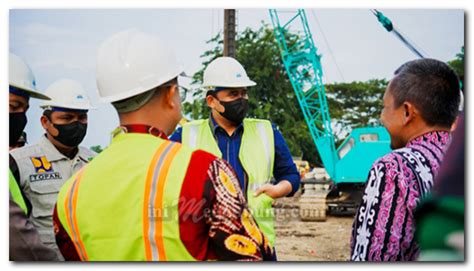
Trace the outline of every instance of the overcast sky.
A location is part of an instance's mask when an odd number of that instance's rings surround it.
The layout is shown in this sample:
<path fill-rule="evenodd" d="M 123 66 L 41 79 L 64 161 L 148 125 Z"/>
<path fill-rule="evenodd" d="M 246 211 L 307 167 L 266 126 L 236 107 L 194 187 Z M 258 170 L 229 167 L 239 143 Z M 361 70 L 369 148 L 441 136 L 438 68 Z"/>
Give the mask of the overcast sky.
<path fill-rule="evenodd" d="M 109 144 L 111 131 L 118 125 L 118 120 L 111 105 L 97 103 L 95 76 L 95 59 L 97 46 L 111 34 L 129 28 L 137 28 L 146 32 L 155 33 L 166 39 L 175 49 L 188 74 L 192 74 L 200 68 L 202 60 L 199 56 L 211 46 L 205 42 L 222 29 L 223 19 L 223 10 L 200 9 L 94 10 L 10 10 L 10 51 L 24 58 L 31 66 L 35 74 L 39 88 L 43 90 L 54 81 L 61 78 L 68 78 L 78 80 L 85 86 L 92 101 L 98 109 L 90 111 L 88 134 L 83 142 L 84 146 L 100 145 L 104 146 Z M 387 32 L 367 9 L 318 9 L 306 11 L 316 45 L 323 56 L 322 61 L 325 82 L 362 81 L 374 78 L 390 78 L 394 70 L 406 61 L 414 59 L 415 55 L 391 34 Z M 430 57 L 446 61 L 453 59 L 464 44 L 464 10 L 394 10 L 386 9 L 381 11 L 394 22 L 395 26 L 420 47 Z M 237 11 L 239 32 L 248 27 L 258 29 L 263 21 L 271 25 L 267 9 L 241 9 Z M 32 100 L 31 109 L 28 113 L 29 122 L 26 129 L 30 144 L 36 142 L 43 132 L 39 122 L 40 112 L 37 101 Z"/>

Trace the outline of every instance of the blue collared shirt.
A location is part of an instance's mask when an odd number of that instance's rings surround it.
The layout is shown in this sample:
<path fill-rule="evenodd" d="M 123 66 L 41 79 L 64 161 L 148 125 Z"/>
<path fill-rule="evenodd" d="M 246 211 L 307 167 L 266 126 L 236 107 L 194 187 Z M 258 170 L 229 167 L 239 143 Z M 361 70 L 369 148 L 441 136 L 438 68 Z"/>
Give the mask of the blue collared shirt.
<path fill-rule="evenodd" d="M 217 124 L 211 115 L 210 118 L 214 127 L 214 134 L 217 140 L 218 146 L 222 154 L 222 158 L 228 162 L 235 170 L 239 180 L 242 190 L 246 192 L 245 181 L 245 173 L 242 165 L 239 159 L 239 153 L 243 132 L 243 124 L 240 124 L 230 137 L 225 130 Z M 298 189 L 300 185 L 300 176 L 294 163 L 288 147 L 283 137 L 274 124 L 272 124 L 274 134 L 275 154 L 275 158 L 273 171 L 273 175 L 277 183 L 282 180 L 286 180 L 290 182 L 292 186 L 292 192 L 287 196 L 292 196 Z M 176 142 L 182 142 L 182 128 L 178 128 L 169 139 Z"/>

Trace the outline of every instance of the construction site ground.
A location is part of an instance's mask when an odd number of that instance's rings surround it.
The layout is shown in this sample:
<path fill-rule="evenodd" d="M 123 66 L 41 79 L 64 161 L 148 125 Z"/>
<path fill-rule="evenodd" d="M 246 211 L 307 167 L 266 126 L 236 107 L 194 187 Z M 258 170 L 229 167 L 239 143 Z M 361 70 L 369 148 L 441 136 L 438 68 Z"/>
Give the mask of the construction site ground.
<path fill-rule="evenodd" d="M 276 249 L 278 261 L 348 261 L 350 252 L 349 246 L 353 216 L 327 216 L 326 221 L 316 222 L 304 222 L 299 219 L 299 197 L 288 198 L 279 199 L 274 203 L 276 219 L 275 225 L 276 229 Z"/>

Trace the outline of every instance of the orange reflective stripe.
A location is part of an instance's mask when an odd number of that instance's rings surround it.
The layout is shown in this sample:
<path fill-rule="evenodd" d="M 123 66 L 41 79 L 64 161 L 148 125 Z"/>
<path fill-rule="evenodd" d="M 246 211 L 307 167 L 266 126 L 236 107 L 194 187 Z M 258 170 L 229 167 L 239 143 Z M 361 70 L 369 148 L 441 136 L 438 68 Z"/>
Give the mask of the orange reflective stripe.
<path fill-rule="evenodd" d="M 84 245 L 80 237 L 80 234 L 77 222 L 76 212 L 77 208 L 77 200 L 80 182 L 84 173 L 84 168 L 82 168 L 76 176 L 76 178 L 73 182 L 66 196 L 65 204 L 66 216 L 68 225 L 72 236 L 72 240 L 79 255 L 82 261 L 87 261 L 88 259 L 87 253 L 85 249 Z"/>
<path fill-rule="evenodd" d="M 75 182 L 76 181 L 72 182 L 69 188 L 67 193 L 66 194 L 64 202 L 64 207 L 66 219 L 67 226 L 70 231 L 72 228 L 72 223 L 71 223 L 68 201 L 69 203 L 69 196 L 72 190 L 73 186 L 73 185 Z M 78 251 L 78 247 L 76 247 L 77 252 Z M 74 245 L 76 245 L 75 242 Z"/>
<path fill-rule="evenodd" d="M 146 183 L 143 215 L 145 248 L 146 255 L 146 259 L 151 261 L 166 260 L 166 255 L 163 244 L 162 225 L 163 198 L 164 186 L 166 182 L 169 168 L 178 151 L 181 147 L 181 144 L 174 143 L 167 141 L 159 147 L 154 156 L 148 170 Z"/>
<path fill-rule="evenodd" d="M 164 160 L 164 162 L 160 171 L 159 178 L 157 185 L 157 194 L 154 204 L 155 208 L 159 208 L 161 214 L 166 215 L 163 211 L 163 199 L 164 187 L 167 179 L 169 168 L 176 155 L 178 151 L 181 147 L 181 144 L 174 144 Z M 155 226 L 155 241 L 158 248 L 159 259 L 164 261 L 166 260 L 166 256 L 163 241 L 163 230 L 162 219 L 157 219 Z"/>
<path fill-rule="evenodd" d="M 145 245 L 145 252 L 147 261 L 152 261 L 152 250 L 148 233 L 150 228 L 149 224 L 149 220 L 153 214 L 153 207 L 149 205 L 150 199 L 150 193 L 154 174 L 155 166 L 157 162 L 164 150 L 171 142 L 167 141 L 161 144 L 155 153 L 149 166 L 145 187 L 144 203 L 143 212 L 143 234 Z"/>

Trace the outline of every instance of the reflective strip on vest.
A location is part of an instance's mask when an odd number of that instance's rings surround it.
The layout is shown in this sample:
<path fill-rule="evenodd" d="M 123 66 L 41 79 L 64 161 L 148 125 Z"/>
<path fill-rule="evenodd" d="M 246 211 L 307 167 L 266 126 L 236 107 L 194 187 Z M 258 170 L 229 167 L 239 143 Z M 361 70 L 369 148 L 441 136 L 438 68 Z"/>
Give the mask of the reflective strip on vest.
<path fill-rule="evenodd" d="M 145 192 L 145 197 L 143 211 L 143 224 L 146 259 L 149 261 L 164 261 L 167 259 L 163 242 L 163 228 L 161 216 L 163 209 L 163 194 L 167 176 L 170 166 L 181 146 L 182 145 L 167 141 L 159 147 L 154 156 L 148 171 Z"/>
<path fill-rule="evenodd" d="M 66 196 L 65 205 L 66 214 L 66 218 L 68 225 L 71 230 L 72 240 L 80 257 L 81 261 L 87 261 L 88 259 L 87 253 L 85 249 L 84 245 L 80 237 L 80 234 L 77 222 L 76 212 L 77 200 L 79 186 L 83 176 L 85 166 L 80 171 L 76 176 L 76 178 L 72 184 L 72 185 Z"/>
<path fill-rule="evenodd" d="M 189 139 L 188 144 L 189 142 L 189 147 L 194 148 L 196 148 L 197 144 L 197 135 L 199 127 L 199 125 L 191 125 L 189 128 Z"/>
<path fill-rule="evenodd" d="M 272 167 L 271 163 L 273 163 L 272 159 L 271 150 L 269 144 L 270 139 L 268 137 L 266 131 L 265 133 L 265 128 L 264 123 L 257 123 L 256 126 L 259 133 L 261 140 L 262 138 L 264 148 L 265 150 L 268 173 L 267 177 L 268 176 L 272 176 L 272 172 L 270 172 Z M 247 186 L 250 190 L 251 191 L 255 191 L 257 190 L 264 185 L 268 183 L 269 183 L 270 179 L 265 183 L 251 183 Z"/>
<path fill-rule="evenodd" d="M 258 190 L 258 189 L 266 184 L 268 184 L 268 182 L 264 183 L 253 183 L 248 185 L 248 190 L 250 191 L 254 191 Z"/>
<path fill-rule="evenodd" d="M 272 167 L 271 163 L 273 163 L 272 158 L 271 152 L 269 144 L 270 139 L 269 139 L 265 130 L 265 128 L 264 123 L 257 123 L 256 126 L 264 145 L 265 152 L 267 159 L 266 158 L 267 164 L 268 173 L 269 179 L 271 175 L 272 177 L 272 173 L 271 171 Z M 269 180 L 266 181 L 270 181 L 270 178 Z"/>

